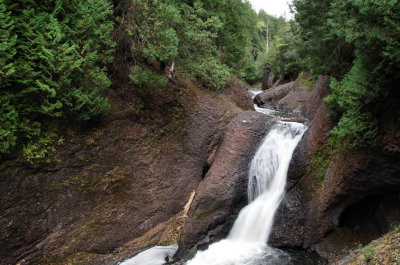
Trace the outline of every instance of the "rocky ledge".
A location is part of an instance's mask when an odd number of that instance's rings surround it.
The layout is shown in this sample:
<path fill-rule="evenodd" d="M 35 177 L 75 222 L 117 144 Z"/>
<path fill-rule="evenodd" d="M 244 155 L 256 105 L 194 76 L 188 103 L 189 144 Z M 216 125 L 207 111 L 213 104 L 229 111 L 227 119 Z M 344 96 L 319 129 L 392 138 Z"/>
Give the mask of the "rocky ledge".
<path fill-rule="evenodd" d="M 264 131 L 242 121 L 247 120 L 251 124 L 265 121 L 245 110 L 254 109 L 246 87 L 235 77 L 224 90 L 217 92 L 200 89 L 186 80 L 177 80 L 177 84 L 169 84 L 165 91 L 154 92 L 153 99 L 139 115 L 129 108 L 132 98 L 129 91 L 105 91 L 112 106 L 109 115 L 100 123 L 88 128 L 66 127 L 65 133 L 57 146 L 51 163 L 31 165 L 18 162 L 15 157 L 0 163 L 0 231 L 2 238 L 0 242 L 0 264 L 114 264 L 143 250 L 154 245 L 176 243 L 183 220 L 181 212 L 193 190 L 197 189 L 211 166 L 234 150 L 236 146 L 230 146 L 227 134 L 237 137 L 246 137 L 246 133 L 254 133 L 252 145 Z M 245 162 L 249 154 L 245 154 L 240 164 L 245 168 Z M 234 118 L 237 125 L 229 125 Z M 221 144 L 227 148 L 220 151 Z M 245 148 L 238 143 L 239 148 Z"/>

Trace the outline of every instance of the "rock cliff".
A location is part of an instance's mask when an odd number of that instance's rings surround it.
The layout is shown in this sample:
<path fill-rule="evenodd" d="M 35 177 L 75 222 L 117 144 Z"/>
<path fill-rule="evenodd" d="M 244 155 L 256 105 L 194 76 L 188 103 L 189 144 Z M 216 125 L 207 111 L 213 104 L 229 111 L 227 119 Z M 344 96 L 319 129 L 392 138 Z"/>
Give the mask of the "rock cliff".
<path fill-rule="evenodd" d="M 14 158 L 0 162 L 0 231 L 3 236 L 0 245 L 0 263 L 5 264 L 55 264 L 112 264 L 155 244 L 169 244 L 176 240 L 176 227 L 181 223 L 180 214 L 192 191 L 196 189 L 211 167 L 214 153 L 216 162 L 224 153 L 217 148 L 228 139 L 225 133 L 233 133 L 228 124 L 239 115 L 240 122 L 245 119 L 251 121 L 258 118 L 252 114 L 242 111 L 254 108 L 245 86 L 235 77 L 222 92 L 205 91 L 182 79 L 175 85 L 170 85 L 166 91 L 154 92 L 153 99 L 139 116 L 129 108 L 131 96 L 128 91 L 108 91 L 107 95 L 112 105 L 111 113 L 100 123 L 88 128 L 66 125 L 64 135 L 57 146 L 51 163 L 38 166 L 23 165 Z M 258 135 L 263 132 L 248 131 Z"/>
<path fill-rule="evenodd" d="M 308 94 L 305 101 L 303 96 L 296 97 L 286 105 L 293 109 L 300 108 L 302 112 L 309 120 L 309 127 L 295 151 L 291 163 L 288 174 L 287 192 L 275 219 L 274 228 L 269 243 L 278 247 L 300 248 L 316 250 L 319 254 L 333 262 L 359 243 L 365 244 L 389 231 L 389 227 L 400 220 L 400 207 L 398 203 L 400 186 L 400 180 L 398 176 L 400 156 L 398 145 L 400 137 L 397 131 L 398 109 L 398 103 L 394 102 L 388 103 L 387 113 L 382 117 L 381 132 L 381 143 L 376 147 L 352 149 L 348 146 L 349 138 L 339 141 L 330 136 L 333 123 L 326 113 L 326 107 L 323 99 L 329 92 L 328 77 L 319 77 L 314 87 Z M 275 92 L 268 91 L 261 94 L 255 102 L 259 104 L 268 104 L 278 108 L 282 108 L 281 101 L 285 98 L 290 98 L 290 94 L 299 93 L 301 85 L 293 83 L 276 88 Z"/>

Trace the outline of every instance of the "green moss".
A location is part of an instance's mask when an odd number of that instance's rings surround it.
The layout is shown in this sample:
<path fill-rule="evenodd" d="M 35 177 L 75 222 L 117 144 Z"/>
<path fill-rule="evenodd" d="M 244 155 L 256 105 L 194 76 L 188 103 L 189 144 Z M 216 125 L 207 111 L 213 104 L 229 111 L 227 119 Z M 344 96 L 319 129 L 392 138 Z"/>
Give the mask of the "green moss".
<path fill-rule="evenodd" d="M 115 166 L 112 170 L 108 171 L 101 181 L 105 186 L 105 188 L 108 188 L 115 189 L 120 187 L 125 183 L 126 179 L 126 170 L 123 168 L 118 167 L 120 166 Z"/>
<path fill-rule="evenodd" d="M 373 246 L 369 245 L 365 246 L 362 252 L 367 261 L 370 261 L 372 265 L 373 264 L 374 264 L 372 260 L 376 252 L 376 250 Z"/>
<path fill-rule="evenodd" d="M 172 142 L 176 142 L 177 139 L 180 142 L 184 141 L 185 137 L 185 132 L 183 124 L 184 119 L 186 115 L 184 109 L 179 102 L 175 106 L 168 109 L 168 116 L 164 119 L 156 120 L 158 127 L 149 133 L 147 138 L 143 142 L 143 146 L 145 147 L 144 154 L 149 154 L 153 156 L 162 152 L 166 150 L 165 146 Z"/>
<path fill-rule="evenodd" d="M 94 139 L 91 137 L 90 137 L 86 140 L 86 144 L 89 146 L 94 145 L 96 143 Z"/>
<path fill-rule="evenodd" d="M 311 174 L 316 177 L 317 180 L 320 185 L 323 181 L 325 177 L 327 169 L 329 165 L 336 153 L 339 143 L 339 139 L 335 137 L 331 136 L 326 142 L 320 149 L 313 158 L 312 161 L 308 167 L 305 176 Z M 301 181 L 303 180 L 304 176 Z"/>
<path fill-rule="evenodd" d="M 122 169 L 118 166 L 116 166 L 110 170 L 105 173 L 101 167 L 97 164 L 94 164 L 86 170 L 76 175 L 71 175 L 65 180 L 60 183 L 65 188 L 70 188 L 79 191 L 87 193 L 92 193 L 97 192 L 100 190 L 116 190 L 125 183 L 126 170 L 123 167 Z"/>
<path fill-rule="evenodd" d="M 307 91 L 311 92 L 313 89 L 314 88 L 317 76 L 313 75 L 309 73 L 306 73 L 302 72 L 301 74 L 300 72 L 299 78 L 301 81 L 301 86 L 306 88 L 307 90 Z"/>

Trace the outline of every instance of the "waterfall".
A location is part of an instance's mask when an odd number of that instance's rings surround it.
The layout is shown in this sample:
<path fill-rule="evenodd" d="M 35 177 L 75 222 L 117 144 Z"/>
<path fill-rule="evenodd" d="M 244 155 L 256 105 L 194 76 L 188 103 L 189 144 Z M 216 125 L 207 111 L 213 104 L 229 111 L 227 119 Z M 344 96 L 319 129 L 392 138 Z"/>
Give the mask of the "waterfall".
<path fill-rule="evenodd" d="M 284 195 L 288 168 L 294 150 L 301 138 L 306 128 L 303 124 L 294 122 L 279 122 L 270 131 L 261 144 L 250 164 L 248 183 L 248 194 L 249 204 L 241 210 L 227 238 L 211 245 L 204 251 L 199 251 L 193 259 L 188 261 L 185 265 L 259 265 L 294 264 L 289 255 L 283 251 L 269 247 L 266 244 L 272 228 L 274 215 Z M 166 257 L 170 258 L 175 253 L 177 246 L 169 247 L 154 247 L 121 264 L 126 265 L 163 265 Z M 262 109 L 255 106 L 256 110 L 265 114 L 271 114 L 283 120 L 293 120 L 287 114 L 276 110 Z M 262 91 L 249 91 L 253 97 Z"/>
<path fill-rule="evenodd" d="M 274 215 L 281 201 L 284 194 L 287 173 L 290 161 L 294 150 L 301 138 L 305 130 L 305 126 L 299 123 L 285 123 L 281 122 L 274 127 L 265 138 L 256 153 L 250 165 L 248 188 L 248 192 L 249 204 L 244 208 L 240 212 L 227 239 L 221 241 L 211 245 L 207 250 L 198 252 L 194 258 L 186 263 L 189 265 L 226 265 L 285 264 L 290 263 L 290 259 L 284 252 L 270 248 L 266 244 L 272 227 Z"/>
<path fill-rule="evenodd" d="M 304 131 L 304 125 L 297 123 L 281 123 L 271 130 L 256 153 L 251 163 L 249 172 L 248 191 L 249 204 L 241 211 L 230 233 L 228 238 L 232 240 L 252 242 L 266 242 L 270 233 L 272 226 L 274 214 L 277 209 L 284 194 L 287 173 L 292 154 Z"/>

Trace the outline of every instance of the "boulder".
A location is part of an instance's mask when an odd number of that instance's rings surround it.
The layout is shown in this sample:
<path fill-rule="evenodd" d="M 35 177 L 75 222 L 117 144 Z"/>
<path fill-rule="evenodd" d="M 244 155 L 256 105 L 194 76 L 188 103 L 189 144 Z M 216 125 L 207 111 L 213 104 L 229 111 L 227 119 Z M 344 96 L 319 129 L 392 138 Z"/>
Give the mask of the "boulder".
<path fill-rule="evenodd" d="M 179 244 L 178 256 L 182 256 L 191 248 L 204 239 L 209 242 L 225 237 L 229 231 L 239 211 L 247 202 L 247 185 L 249 164 L 262 139 L 276 121 L 276 119 L 270 116 L 255 112 L 244 112 L 231 121 L 229 125 L 226 133 L 215 155 L 214 161 L 205 178 L 199 186 L 193 203 L 188 215 L 188 219 L 183 231 Z"/>
<path fill-rule="evenodd" d="M 294 87 L 298 85 L 298 81 L 294 81 L 283 85 L 281 85 L 271 90 L 266 91 L 259 94 L 254 98 L 254 103 L 259 107 L 270 107 L 268 108 L 274 107 L 274 106 L 278 101 L 286 96 Z"/>

